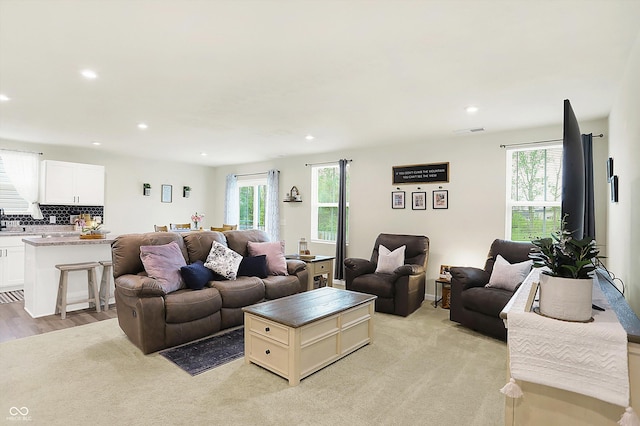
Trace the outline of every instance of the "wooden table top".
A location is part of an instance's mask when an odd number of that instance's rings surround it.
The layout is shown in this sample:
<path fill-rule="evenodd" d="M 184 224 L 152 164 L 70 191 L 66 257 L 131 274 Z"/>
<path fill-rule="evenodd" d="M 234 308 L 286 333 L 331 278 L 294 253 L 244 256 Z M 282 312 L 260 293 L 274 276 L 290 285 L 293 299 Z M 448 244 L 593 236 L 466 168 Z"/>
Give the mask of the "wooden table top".
<path fill-rule="evenodd" d="M 243 308 L 243 311 L 258 316 L 271 320 L 290 327 L 297 328 L 307 324 L 349 309 L 376 299 L 378 296 L 328 287 L 321 288 L 261 303 Z"/>

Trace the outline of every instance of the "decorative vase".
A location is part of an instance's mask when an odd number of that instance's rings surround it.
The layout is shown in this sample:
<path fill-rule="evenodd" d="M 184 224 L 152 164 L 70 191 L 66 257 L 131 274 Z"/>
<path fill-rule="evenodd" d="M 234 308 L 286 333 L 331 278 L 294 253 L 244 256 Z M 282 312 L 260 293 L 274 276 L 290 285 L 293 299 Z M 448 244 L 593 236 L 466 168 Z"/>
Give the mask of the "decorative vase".
<path fill-rule="evenodd" d="M 192 222 L 194 223 L 194 229 L 197 230 L 198 230 L 198 222 L 194 222 L 196 221 Z"/>
<path fill-rule="evenodd" d="M 593 278 L 583 279 L 576 279 L 550 276 L 544 273 L 540 275 L 540 298 L 539 305 L 540 313 L 545 316 L 566 321 L 585 322 L 591 320 L 592 314 L 592 300 Z"/>

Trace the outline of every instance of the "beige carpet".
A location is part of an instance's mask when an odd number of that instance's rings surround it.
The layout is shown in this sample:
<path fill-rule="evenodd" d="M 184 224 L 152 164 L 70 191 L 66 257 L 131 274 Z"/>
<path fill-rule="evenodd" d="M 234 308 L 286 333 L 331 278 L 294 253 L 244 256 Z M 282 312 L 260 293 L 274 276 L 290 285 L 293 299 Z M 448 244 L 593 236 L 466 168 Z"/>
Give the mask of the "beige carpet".
<path fill-rule="evenodd" d="M 287 381 L 255 365 L 245 365 L 243 358 L 193 377 L 158 354 L 146 356 L 130 343 L 121 331 L 115 319 L 12 341 L 0 344 L 0 423 L 17 424 L 29 419 L 31 424 L 60 425 L 196 425 L 200 424 L 219 425 L 494 425 L 503 424 L 503 397 L 498 390 L 505 382 L 506 345 L 457 326 L 448 320 L 448 311 L 434 308 L 426 303 L 408 319 L 379 313 L 375 317 L 375 342 L 305 379 L 296 387 L 289 387 Z M 29 409 L 24 419 L 12 407 Z"/>

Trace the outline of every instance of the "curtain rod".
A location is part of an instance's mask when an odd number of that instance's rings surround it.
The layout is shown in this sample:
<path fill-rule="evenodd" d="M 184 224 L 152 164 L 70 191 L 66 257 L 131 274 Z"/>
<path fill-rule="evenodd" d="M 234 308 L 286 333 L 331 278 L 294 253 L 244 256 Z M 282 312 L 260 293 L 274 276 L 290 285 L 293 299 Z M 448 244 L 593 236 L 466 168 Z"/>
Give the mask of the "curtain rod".
<path fill-rule="evenodd" d="M 8 151 L 15 152 L 28 153 L 42 155 L 44 154 L 41 152 L 37 152 L 20 150 L 10 149 L 0 148 L 0 151 Z"/>
<path fill-rule="evenodd" d="M 520 143 L 512 144 L 503 144 L 499 146 L 502 148 L 509 147 L 513 146 L 528 145 L 543 143 L 554 142 L 563 141 L 563 139 L 554 139 L 552 140 L 546 140 L 531 142 Z M 604 136 L 602 133 L 598 135 L 592 135 L 592 137 L 602 137 Z"/>
<path fill-rule="evenodd" d="M 339 162 L 339 160 L 335 161 L 322 162 L 314 163 L 305 163 L 305 166 L 309 166 L 327 164 L 335 164 Z M 352 159 L 348 159 L 347 162 L 351 162 L 353 161 Z"/>
<path fill-rule="evenodd" d="M 233 174 L 237 177 L 251 176 L 260 175 L 264 175 L 269 173 L 269 171 L 264 172 L 249 173 L 243 174 Z M 277 170 L 278 173 L 281 171 Z"/>

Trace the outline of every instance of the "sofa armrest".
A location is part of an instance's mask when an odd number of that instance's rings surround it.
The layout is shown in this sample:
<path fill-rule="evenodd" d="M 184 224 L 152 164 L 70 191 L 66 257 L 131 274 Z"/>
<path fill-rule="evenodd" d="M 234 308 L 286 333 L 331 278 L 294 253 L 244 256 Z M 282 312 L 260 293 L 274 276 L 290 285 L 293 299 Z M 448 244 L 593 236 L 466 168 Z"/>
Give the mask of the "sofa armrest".
<path fill-rule="evenodd" d="M 120 276 L 115 279 L 115 285 L 122 294 L 131 297 L 154 297 L 158 296 L 161 297 L 166 294 L 162 287 L 158 284 L 154 278 L 143 275 L 126 274 Z"/>
<path fill-rule="evenodd" d="M 297 275 L 297 273 L 306 269 L 307 265 L 304 261 L 300 260 L 292 259 L 287 259 L 286 261 L 288 273 L 290 275 Z"/>
<path fill-rule="evenodd" d="M 361 275 L 375 272 L 376 266 L 375 264 L 365 259 L 355 258 L 348 258 L 344 260 L 344 264 L 347 271 L 349 271 L 350 275 L 354 278 Z"/>
<path fill-rule="evenodd" d="M 453 267 L 449 270 L 452 276 L 451 283 L 452 287 L 460 285 L 464 289 L 475 287 L 482 287 L 488 283 L 490 276 L 487 272 L 481 269 L 473 267 Z"/>
<path fill-rule="evenodd" d="M 412 264 L 406 264 L 399 267 L 394 270 L 394 274 L 400 276 L 418 275 L 424 273 L 426 269 L 422 265 Z"/>

